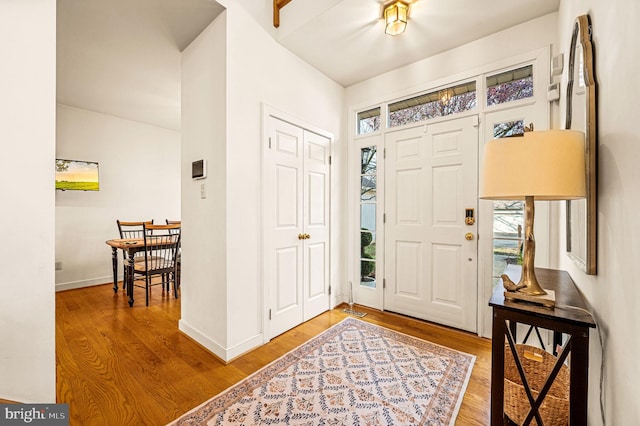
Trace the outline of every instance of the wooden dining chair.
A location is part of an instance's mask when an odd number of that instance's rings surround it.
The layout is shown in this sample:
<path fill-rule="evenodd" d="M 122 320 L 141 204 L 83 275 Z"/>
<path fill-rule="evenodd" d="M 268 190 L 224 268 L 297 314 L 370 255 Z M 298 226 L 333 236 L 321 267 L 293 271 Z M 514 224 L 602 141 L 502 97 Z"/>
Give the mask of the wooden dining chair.
<path fill-rule="evenodd" d="M 144 277 L 144 286 L 134 283 L 134 286 L 145 288 L 146 305 L 148 306 L 149 302 L 149 295 L 150 287 L 154 285 L 162 284 L 163 290 L 166 282 L 169 290 L 169 281 L 173 282 L 174 297 L 178 298 L 177 273 L 177 257 L 179 249 L 181 235 L 179 231 L 181 225 L 161 225 L 145 224 L 143 236 L 144 240 L 144 261 L 134 263 L 134 273 L 139 276 Z M 160 282 L 153 283 L 151 279 L 155 276 L 161 276 Z"/>
<path fill-rule="evenodd" d="M 147 221 L 123 221 L 117 220 L 118 229 L 120 236 L 120 238 L 124 239 L 137 238 L 143 238 L 144 232 L 144 225 L 152 225 L 154 221 L 153 220 Z"/>
<path fill-rule="evenodd" d="M 177 287 L 180 288 L 181 278 L 180 280 L 181 272 L 181 251 L 179 250 L 177 258 L 177 275 L 176 277 Z M 165 219 L 167 225 L 180 225 L 181 227 L 181 220 L 173 220 Z M 180 232 L 181 230 L 180 229 L 176 232 Z"/>
<path fill-rule="evenodd" d="M 153 224 L 153 220 L 147 221 L 123 221 L 117 220 L 118 231 L 121 239 L 129 239 L 138 238 L 142 239 L 144 235 L 144 224 L 151 225 Z M 127 253 L 123 250 L 123 275 L 124 283 L 127 283 Z M 134 256 L 134 261 L 138 261 L 142 260 L 143 253 L 139 252 Z M 124 284 L 125 294 L 127 294 L 127 288 Z"/>

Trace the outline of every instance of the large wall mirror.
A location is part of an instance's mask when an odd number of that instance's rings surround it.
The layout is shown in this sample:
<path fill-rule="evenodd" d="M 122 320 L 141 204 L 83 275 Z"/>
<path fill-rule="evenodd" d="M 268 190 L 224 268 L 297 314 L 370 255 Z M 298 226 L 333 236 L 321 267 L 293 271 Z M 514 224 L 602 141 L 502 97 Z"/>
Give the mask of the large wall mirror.
<path fill-rule="evenodd" d="M 565 128 L 579 130 L 585 133 L 586 165 L 587 174 L 586 179 L 586 185 L 587 195 L 585 199 L 567 201 L 567 243 L 567 252 L 576 264 L 587 274 L 597 274 L 597 171 L 596 84 L 594 70 L 594 52 L 592 42 L 592 26 L 588 15 L 582 15 L 577 18 L 573 29 L 570 48 L 566 97 L 566 119 Z"/>

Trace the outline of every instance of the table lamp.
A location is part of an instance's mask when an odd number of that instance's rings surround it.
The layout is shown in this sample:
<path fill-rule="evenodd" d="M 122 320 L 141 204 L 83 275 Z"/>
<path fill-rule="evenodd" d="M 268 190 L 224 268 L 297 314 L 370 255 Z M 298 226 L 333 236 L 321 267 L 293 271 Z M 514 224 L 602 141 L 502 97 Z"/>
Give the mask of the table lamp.
<path fill-rule="evenodd" d="M 481 170 L 479 198 L 490 200 L 525 200 L 525 227 L 522 271 L 519 283 L 515 285 L 503 276 L 505 290 L 505 298 L 525 300 L 549 306 L 554 306 L 555 294 L 545 291 L 539 284 L 535 274 L 535 241 L 533 233 L 534 223 L 534 200 L 568 200 L 586 197 L 584 132 L 570 130 L 528 131 L 518 137 L 511 137 L 495 139 L 485 143 Z"/>

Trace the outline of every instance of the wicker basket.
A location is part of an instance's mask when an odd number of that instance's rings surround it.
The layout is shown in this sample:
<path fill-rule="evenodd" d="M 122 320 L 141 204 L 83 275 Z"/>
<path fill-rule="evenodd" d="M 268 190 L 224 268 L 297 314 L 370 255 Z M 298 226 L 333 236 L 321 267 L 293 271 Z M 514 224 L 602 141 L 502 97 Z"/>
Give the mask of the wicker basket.
<path fill-rule="evenodd" d="M 510 347 L 505 345 L 504 412 L 514 422 L 521 426 L 531 408 L 514 359 Z M 539 409 L 540 414 L 544 425 L 568 425 L 569 395 L 569 368 L 563 364 L 556 378 Z M 557 358 L 544 350 L 531 346 L 517 343 L 516 348 L 520 359 L 529 385 L 535 398 L 537 398 L 539 393 L 556 362 Z M 537 425 L 535 416 L 530 424 Z"/>

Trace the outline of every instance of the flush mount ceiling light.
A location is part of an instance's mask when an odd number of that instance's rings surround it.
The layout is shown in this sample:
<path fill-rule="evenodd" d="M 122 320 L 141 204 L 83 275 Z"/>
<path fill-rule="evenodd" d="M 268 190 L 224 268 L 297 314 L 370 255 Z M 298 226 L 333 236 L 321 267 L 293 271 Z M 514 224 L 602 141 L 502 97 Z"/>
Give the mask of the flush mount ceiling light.
<path fill-rule="evenodd" d="M 408 10 L 408 4 L 398 1 L 397 1 L 388 5 L 384 9 L 385 33 L 393 36 L 404 32 L 407 24 Z"/>

